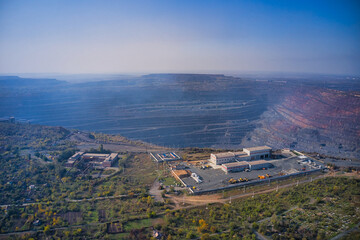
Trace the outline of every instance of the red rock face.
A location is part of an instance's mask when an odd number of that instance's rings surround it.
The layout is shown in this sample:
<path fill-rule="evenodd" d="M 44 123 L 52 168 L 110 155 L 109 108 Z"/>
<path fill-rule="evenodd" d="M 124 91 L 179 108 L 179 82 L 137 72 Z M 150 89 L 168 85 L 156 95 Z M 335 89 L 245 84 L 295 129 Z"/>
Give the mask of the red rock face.
<path fill-rule="evenodd" d="M 287 96 L 282 104 L 274 107 L 274 108 L 285 120 L 290 121 L 292 125 L 304 128 L 314 128 L 326 130 L 349 131 L 354 135 L 360 136 L 358 134 L 360 118 L 360 97 L 354 93 L 344 92 L 327 89 L 316 89 L 312 91 L 297 90 L 294 94 Z"/>
<path fill-rule="evenodd" d="M 296 148 L 305 151 L 314 151 L 326 153 L 332 153 L 335 155 L 340 155 L 344 154 L 353 157 L 358 157 L 360 153 L 360 93 L 356 92 L 345 92 L 336 90 L 315 88 L 313 89 L 298 89 L 284 97 L 283 101 L 271 107 L 268 111 L 264 113 L 260 122 L 261 126 L 256 129 L 246 138 L 251 140 L 244 140 L 243 145 L 251 143 L 256 144 L 262 143 L 271 145 L 275 147 L 288 147 L 291 145 Z"/>

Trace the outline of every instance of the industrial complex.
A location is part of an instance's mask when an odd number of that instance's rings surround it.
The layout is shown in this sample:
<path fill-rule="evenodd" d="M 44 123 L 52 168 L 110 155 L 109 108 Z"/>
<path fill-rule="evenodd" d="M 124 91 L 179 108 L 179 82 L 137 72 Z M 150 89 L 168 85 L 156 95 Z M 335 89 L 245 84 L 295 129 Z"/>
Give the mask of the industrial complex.
<path fill-rule="evenodd" d="M 89 165 L 93 167 L 94 168 L 100 168 L 112 167 L 114 162 L 118 159 L 118 154 L 116 153 L 104 154 L 92 153 L 78 152 L 71 156 L 65 164 L 65 167 L 72 167 L 81 162 Z"/>
<path fill-rule="evenodd" d="M 320 171 L 324 168 L 323 164 L 300 153 L 295 151 L 283 150 L 274 153 L 270 147 L 266 146 L 244 148 L 242 151 L 232 152 L 212 153 L 207 160 L 197 161 L 198 162 L 184 161 L 168 162 L 171 173 L 175 178 L 193 194 L 198 194 L 240 186 L 258 184 L 264 182 L 268 182 L 293 176 L 308 174 Z M 154 160 L 158 161 L 159 156 L 155 154 L 151 154 Z"/>
<path fill-rule="evenodd" d="M 273 166 L 272 164 L 262 159 L 268 159 L 271 157 L 271 153 L 272 149 L 267 146 L 259 146 L 261 147 L 244 148 L 243 151 L 235 152 L 228 152 L 213 154 L 210 155 L 210 161 L 209 159 L 210 164 L 215 165 L 222 165 L 222 170 L 226 172 L 226 173 L 230 172 L 234 172 L 248 170 L 254 170 L 258 169 L 269 168 Z"/>

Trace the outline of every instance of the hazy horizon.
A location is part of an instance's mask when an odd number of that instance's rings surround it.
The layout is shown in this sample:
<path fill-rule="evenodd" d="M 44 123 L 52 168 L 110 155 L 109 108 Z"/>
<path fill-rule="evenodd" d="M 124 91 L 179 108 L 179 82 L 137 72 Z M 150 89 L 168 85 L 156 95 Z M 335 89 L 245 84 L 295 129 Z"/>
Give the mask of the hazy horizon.
<path fill-rule="evenodd" d="M 0 74 L 12 73 L 91 74 L 162 73 L 198 73 L 279 72 L 359 75 L 360 71 L 360 19 L 359 14 L 360 4 L 355 1 L 268 1 L 264 0 L 252 1 L 154 1 L 150 3 L 146 1 L 53 1 L 49 2 L 44 0 L 28 1 L 0 1 Z"/>

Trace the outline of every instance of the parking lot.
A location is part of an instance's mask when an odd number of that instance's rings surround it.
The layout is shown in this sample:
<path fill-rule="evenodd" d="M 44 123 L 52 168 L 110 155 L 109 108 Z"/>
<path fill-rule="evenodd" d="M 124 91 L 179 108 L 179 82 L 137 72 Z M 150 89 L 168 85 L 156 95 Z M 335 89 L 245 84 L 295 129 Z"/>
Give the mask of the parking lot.
<path fill-rule="evenodd" d="M 288 158 L 279 159 L 273 160 L 268 160 L 274 167 L 263 170 L 253 170 L 249 172 L 241 171 L 243 172 L 235 172 L 225 173 L 221 168 L 217 169 L 210 168 L 202 169 L 201 170 L 201 166 L 194 166 L 189 164 L 183 163 L 192 173 L 196 173 L 202 179 L 202 183 L 197 183 L 194 179 L 190 177 L 182 178 L 183 181 L 194 193 L 199 192 L 215 190 L 221 188 L 225 188 L 235 186 L 239 186 L 256 182 L 260 182 L 259 181 L 258 175 L 266 176 L 266 174 L 273 176 L 262 181 L 268 181 L 277 177 L 284 176 L 289 176 L 294 175 L 300 173 L 309 172 L 319 168 L 313 166 L 309 164 L 299 164 L 299 161 L 304 160 L 297 157 L 290 157 Z M 244 182 L 232 184 L 228 182 L 231 178 L 235 179 L 244 178 L 248 178 L 250 182 Z M 315 164 L 324 167 L 321 163 L 316 161 Z"/>

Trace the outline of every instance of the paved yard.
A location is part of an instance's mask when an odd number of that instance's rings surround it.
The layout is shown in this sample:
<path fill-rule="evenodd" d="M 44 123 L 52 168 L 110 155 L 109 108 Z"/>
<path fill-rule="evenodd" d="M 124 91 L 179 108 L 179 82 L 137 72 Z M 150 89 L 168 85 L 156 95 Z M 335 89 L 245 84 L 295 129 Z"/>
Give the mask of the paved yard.
<path fill-rule="evenodd" d="M 280 173 L 284 173 L 286 175 L 301 172 L 304 165 L 298 164 L 299 157 L 291 157 L 289 158 L 273 160 L 268 161 L 274 165 L 274 167 L 264 170 L 253 170 L 249 172 L 236 172 L 226 173 L 220 168 L 216 169 L 210 168 L 205 169 L 201 169 L 200 166 L 194 166 L 184 163 L 182 163 L 188 167 L 187 169 L 198 174 L 204 182 L 198 184 L 193 178 L 189 177 L 181 179 L 190 187 L 195 186 L 195 191 L 199 191 L 215 189 L 232 185 L 241 185 L 241 183 L 235 184 L 230 184 L 228 181 L 232 178 L 236 179 L 243 178 L 248 178 L 249 182 L 259 180 L 258 175 L 264 175 L 268 174 L 274 177 L 279 176 Z M 314 168 L 306 164 L 306 171 L 312 170 L 316 168 Z M 316 162 L 316 164 L 320 164 L 323 166 L 320 162 Z M 272 177 L 268 179 L 271 181 Z"/>

